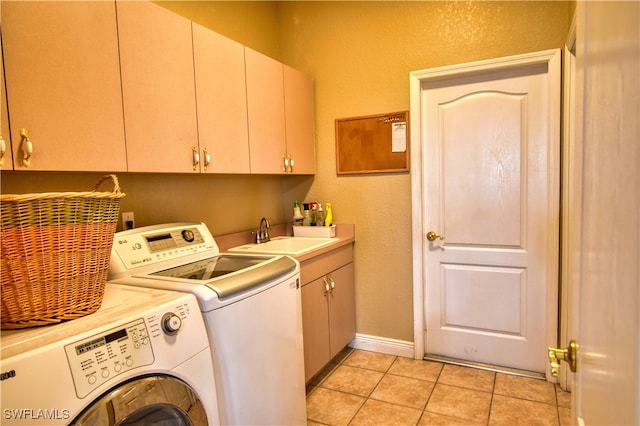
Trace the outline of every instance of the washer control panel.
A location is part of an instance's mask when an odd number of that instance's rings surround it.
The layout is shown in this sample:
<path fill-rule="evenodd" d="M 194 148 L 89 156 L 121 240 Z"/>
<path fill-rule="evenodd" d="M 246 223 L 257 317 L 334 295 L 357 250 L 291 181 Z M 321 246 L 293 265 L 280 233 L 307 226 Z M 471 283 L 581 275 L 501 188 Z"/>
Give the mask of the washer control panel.
<path fill-rule="evenodd" d="M 103 333 L 94 335 L 65 346 L 65 350 L 75 386 L 77 397 L 83 398 L 96 388 L 119 374 L 137 367 L 154 364 L 154 355 L 150 335 L 144 320 L 140 318 Z"/>
<path fill-rule="evenodd" d="M 158 225 L 120 232 L 115 234 L 109 273 L 110 280 L 128 270 L 151 265 L 172 259 L 176 259 L 196 253 L 209 252 L 219 253 L 218 248 L 206 225 L 195 223 L 191 224 L 180 224 Z"/>

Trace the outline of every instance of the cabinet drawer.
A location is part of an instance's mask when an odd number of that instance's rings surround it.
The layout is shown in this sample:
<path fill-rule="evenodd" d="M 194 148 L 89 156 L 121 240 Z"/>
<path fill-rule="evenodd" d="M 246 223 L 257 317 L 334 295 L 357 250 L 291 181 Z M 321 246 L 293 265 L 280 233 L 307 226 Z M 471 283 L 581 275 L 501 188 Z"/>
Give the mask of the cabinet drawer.
<path fill-rule="evenodd" d="M 353 248 L 352 244 L 349 244 L 332 251 L 318 256 L 301 263 L 301 280 L 303 286 L 349 263 L 353 262 Z"/>

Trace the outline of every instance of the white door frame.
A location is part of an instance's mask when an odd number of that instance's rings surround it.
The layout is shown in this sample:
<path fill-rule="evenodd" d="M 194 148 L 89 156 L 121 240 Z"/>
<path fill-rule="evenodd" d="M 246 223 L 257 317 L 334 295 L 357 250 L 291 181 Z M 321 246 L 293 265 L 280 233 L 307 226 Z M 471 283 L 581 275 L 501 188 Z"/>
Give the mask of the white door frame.
<path fill-rule="evenodd" d="M 574 13 L 567 40 L 563 49 L 563 104 L 562 119 L 563 123 L 562 144 L 562 192 L 561 197 L 562 215 L 561 219 L 562 231 L 560 238 L 561 249 L 560 294 L 560 301 L 559 348 L 567 348 L 571 339 L 578 335 L 578 325 L 573 314 L 574 305 L 579 301 L 579 255 L 574 248 L 580 246 L 580 214 L 582 182 L 581 167 L 582 155 L 581 138 L 577 137 L 579 131 L 577 121 L 582 116 L 582 111 L 578 109 L 576 89 L 577 82 L 576 71 L 576 17 Z M 559 378 L 561 388 L 570 392 L 572 388 L 573 373 L 567 368 L 561 368 Z"/>
<path fill-rule="evenodd" d="M 414 345 L 415 359 L 423 359 L 425 346 L 424 335 L 425 322 L 424 307 L 424 286 L 425 282 L 424 253 L 425 238 L 423 202 L 424 168 L 429 166 L 423 160 L 423 136 L 421 96 L 423 82 L 450 78 L 540 64 L 547 64 L 550 75 L 560 76 L 561 62 L 560 48 L 545 51 L 475 62 L 410 72 L 410 119 L 412 123 L 411 134 L 411 175 L 413 268 L 414 320 Z M 558 272 L 556 268 L 550 268 L 547 293 L 547 321 L 546 340 L 549 346 L 557 346 L 557 324 Z M 559 129 L 560 115 L 561 86 L 559 80 L 556 84 L 550 83 L 548 96 L 549 102 L 549 140 L 552 145 L 551 149 L 559 153 L 560 139 Z M 559 182 L 560 165 L 550 161 L 549 165 L 559 175 L 555 182 Z M 559 197 L 559 188 L 550 188 L 551 193 Z M 558 247 L 550 247 L 550 253 L 558 253 Z M 560 218 L 556 218 L 555 228 L 557 229 Z M 551 379 L 547 368 L 547 380 Z"/>

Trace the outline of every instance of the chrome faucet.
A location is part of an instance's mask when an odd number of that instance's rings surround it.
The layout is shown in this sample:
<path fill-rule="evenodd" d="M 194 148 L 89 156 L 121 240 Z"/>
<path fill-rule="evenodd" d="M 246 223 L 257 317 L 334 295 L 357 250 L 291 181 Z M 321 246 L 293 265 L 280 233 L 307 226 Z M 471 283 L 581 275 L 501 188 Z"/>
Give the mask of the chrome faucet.
<path fill-rule="evenodd" d="M 270 240 L 269 232 L 270 224 L 266 217 L 262 217 L 260 221 L 259 228 L 255 233 L 254 242 L 256 244 L 269 242 Z"/>

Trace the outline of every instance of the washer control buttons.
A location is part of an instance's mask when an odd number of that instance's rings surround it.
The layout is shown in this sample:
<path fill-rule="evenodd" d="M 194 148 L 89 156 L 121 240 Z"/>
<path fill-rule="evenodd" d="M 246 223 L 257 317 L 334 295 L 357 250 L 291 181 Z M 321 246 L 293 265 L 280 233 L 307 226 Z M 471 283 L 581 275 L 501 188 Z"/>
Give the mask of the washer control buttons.
<path fill-rule="evenodd" d="M 82 399 L 99 387 L 120 374 L 133 368 L 154 364 L 154 356 L 150 336 L 143 318 L 138 319 L 125 323 L 101 333 L 89 336 L 64 346 L 77 396 Z M 156 326 L 160 315 L 156 315 Z"/>

